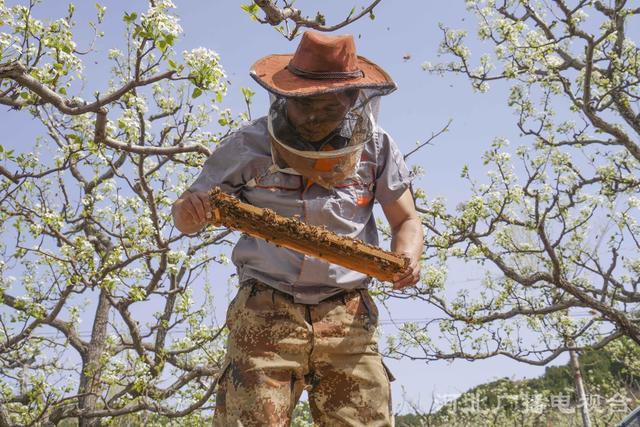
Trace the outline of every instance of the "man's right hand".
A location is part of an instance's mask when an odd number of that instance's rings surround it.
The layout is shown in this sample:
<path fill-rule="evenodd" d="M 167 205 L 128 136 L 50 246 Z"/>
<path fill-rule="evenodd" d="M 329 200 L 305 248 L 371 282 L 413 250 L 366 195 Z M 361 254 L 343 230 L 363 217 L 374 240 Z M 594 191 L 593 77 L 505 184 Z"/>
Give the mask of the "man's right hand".
<path fill-rule="evenodd" d="M 182 233 L 190 234 L 198 232 L 211 220 L 212 216 L 208 199 L 208 194 L 205 192 L 192 192 L 186 191 L 172 204 L 172 213 L 175 225 Z"/>

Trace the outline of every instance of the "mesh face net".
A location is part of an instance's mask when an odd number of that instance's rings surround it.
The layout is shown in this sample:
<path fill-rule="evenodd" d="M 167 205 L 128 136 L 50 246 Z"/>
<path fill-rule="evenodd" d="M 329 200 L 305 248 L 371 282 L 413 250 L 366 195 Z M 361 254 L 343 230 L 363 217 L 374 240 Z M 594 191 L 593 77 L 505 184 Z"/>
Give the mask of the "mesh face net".
<path fill-rule="evenodd" d="M 370 89 L 361 89 L 345 95 L 336 94 L 335 100 L 331 95 L 323 95 L 324 103 L 315 101 L 311 98 L 287 98 L 272 94 L 268 120 L 268 126 L 272 148 L 272 157 L 275 165 L 283 172 L 301 175 L 322 186 L 329 189 L 355 175 L 365 143 L 371 138 L 376 128 L 379 96 L 383 93 Z M 307 137 L 312 134 L 310 130 L 329 125 L 335 128 L 318 140 L 311 140 Z M 293 118 L 295 112 L 295 125 Z"/>

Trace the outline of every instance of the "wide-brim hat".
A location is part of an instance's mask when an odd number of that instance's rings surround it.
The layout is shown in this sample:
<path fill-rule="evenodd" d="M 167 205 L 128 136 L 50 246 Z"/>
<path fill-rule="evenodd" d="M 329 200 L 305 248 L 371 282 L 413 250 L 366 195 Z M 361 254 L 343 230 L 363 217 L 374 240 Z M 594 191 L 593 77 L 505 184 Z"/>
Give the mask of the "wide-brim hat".
<path fill-rule="evenodd" d="M 302 36 L 295 54 L 277 54 L 265 56 L 253 64 L 249 73 L 259 84 L 272 93 L 288 97 L 297 97 L 317 95 L 341 91 L 347 89 L 379 89 L 382 95 L 389 93 L 397 88 L 396 84 L 382 68 L 366 58 L 356 54 L 355 42 L 352 35 L 326 35 L 318 32 L 306 31 Z"/>

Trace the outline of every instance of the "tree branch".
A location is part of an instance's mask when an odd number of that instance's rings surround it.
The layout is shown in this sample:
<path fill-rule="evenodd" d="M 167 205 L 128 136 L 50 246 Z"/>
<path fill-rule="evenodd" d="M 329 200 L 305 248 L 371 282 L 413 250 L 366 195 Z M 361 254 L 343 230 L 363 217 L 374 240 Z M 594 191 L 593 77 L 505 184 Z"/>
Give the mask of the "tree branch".
<path fill-rule="evenodd" d="M 268 24 L 272 26 L 276 26 L 288 20 L 292 21 L 295 25 L 294 29 L 284 35 L 287 39 L 292 40 L 297 34 L 300 28 L 304 27 L 323 32 L 331 32 L 342 28 L 358 20 L 364 16 L 371 13 L 381 0 L 375 0 L 367 7 L 357 14 L 350 13 L 342 22 L 329 26 L 325 25 L 325 19 L 323 15 L 318 12 L 314 20 L 312 20 L 304 16 L 301 10 L 294 8 L 287 4 L 282 8 L 277 7 L 273 0 L 254 0 L 255 4 L 260 7 L 265 14 L 265 18 L 259 21 Z"/>

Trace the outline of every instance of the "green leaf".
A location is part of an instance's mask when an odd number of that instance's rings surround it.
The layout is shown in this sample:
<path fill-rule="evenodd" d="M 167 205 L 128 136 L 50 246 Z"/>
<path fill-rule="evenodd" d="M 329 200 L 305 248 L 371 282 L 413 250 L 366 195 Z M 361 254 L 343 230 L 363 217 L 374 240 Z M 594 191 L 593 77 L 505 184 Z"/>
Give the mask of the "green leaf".
<path fill-rule="evenodd" d="M 23 99 L 28 99 L 29 97 L 29 93 L 27 92 L 21 92 L 20 95 Z"/>
<path fill-rule="evenodd" d="M 373 12 L 373 11 L 372 9 L 369 13 L 369 17 L 371 20 L 375 20 L 376 16 L 375 15 Z"/>
<path fill-rule="evenodd" d="M 193 90 L 192 94 L 192 98 L 194 98 L 194 99 L 198 97 L 202 94 L 202 89 L 201 89 L 197 87 Z"/>
<path fill-rule="evenodd" d="M 258 12 L 259 8 L 257 4 L 253 3 L 251 4 L 242 4 L 241 7 L 242 10 L 250 14 L 250 15 L 254 15 Z"/>
<path fill-rule="evenodd" d="M 129 291 L 129 298 L 135 301 L 143 301 L 146 297 L 146 290 L 140 287 L 134 286 Z"/>
<path fill-rule="evenodd" d="M 246 102 L 250 103 L 252 98 L 255 94 L 250 88 L 244 87 L 242 88 L 241 89 L 242 93 Z"/>
<path fill-rule="evenodd" d="M 133 14 L 130 15 L 129 13 L 125 12 L 124 11 L 123 21 L 126 23 L 131 23 L 135 20 L 132 17 Z"/>
<path fill-rule="evenodd" d="M 104 17 L 106 9 L 106 7 L 101 5 L 98 3 L 96 3 L 95 6 L 97 10 L 97 13 L 98 23 L 101 23 Z"/>

